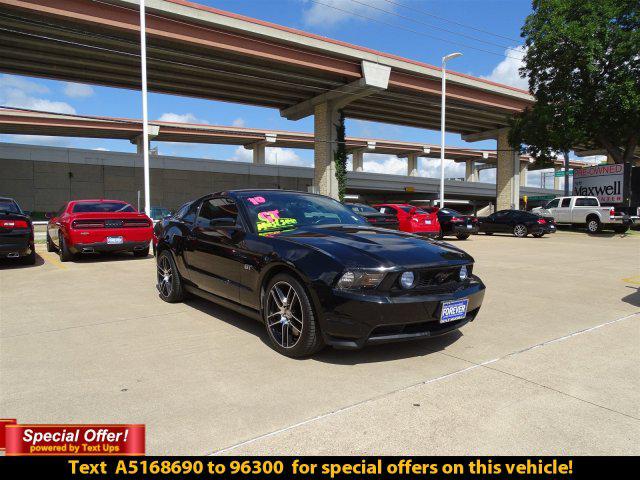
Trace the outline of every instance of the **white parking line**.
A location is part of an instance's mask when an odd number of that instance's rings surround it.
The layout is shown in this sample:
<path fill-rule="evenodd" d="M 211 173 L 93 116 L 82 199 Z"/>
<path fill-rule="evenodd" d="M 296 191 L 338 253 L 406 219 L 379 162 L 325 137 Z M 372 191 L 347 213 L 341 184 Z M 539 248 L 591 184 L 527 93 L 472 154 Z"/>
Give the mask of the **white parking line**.
<path fill-rule="evenodd" d="M 299 427 L 355 408 L 362 405 L 385 397 L 391 395 L 409 390 L 421 386 L 437 382 L 464 373 L 493 364 L 503 359 L 508 358 L 538 348 L 590 332 L 640 315 L 640 311 L 629 315 L 591 327 L 573 332 L 569 334 L 553 339 L 538 343 L 517 351 L 511 352 L 502 356 L 443 375 L 427 380 L 396 389 L 343 407 L 264 434 L 252 438 L 210 453 L 209 455 L 218 455 L 223 454 L 243 446 L 248 445 L 263 439 L 275 436 L 288 431 Z M 461 358 L 455 357 L 463 361 L 469 361 Z M 499 370 L 495 370 L 502 373 L 506 373 Z"/>

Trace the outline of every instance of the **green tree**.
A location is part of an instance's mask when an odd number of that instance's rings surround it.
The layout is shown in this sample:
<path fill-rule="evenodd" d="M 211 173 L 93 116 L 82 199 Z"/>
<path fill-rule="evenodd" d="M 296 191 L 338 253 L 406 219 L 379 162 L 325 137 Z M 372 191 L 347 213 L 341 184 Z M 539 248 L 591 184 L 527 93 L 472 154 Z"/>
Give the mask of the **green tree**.
<path fill-rule="evenodd" d="M 629 163 L 632 159 L 640 136 L 640 2 L 636 0 L 533 0 L 533 14 L 528 16 L 522 30 L 526 51 L 521 76 L 529 78 L 529 88 L 536 99 L 536 104 L 514 119 L 510 138 L 512 145 L 539 158 L 544 164 L 558 151 L 565 152 L 578 145 L 602 147 L 618 163 Z"/>
<path fill-rule="evenodd" d="M 347 178 L 347 159 L 346 138 L 345 117 L 343 111 L 340 109 L 338 123 L 335 125 L 336 129 L 336 133 L 337 147 L 334 156 L 335 170 L 338 186 L 339 199 L 342 203 L 346 192 Z"/>

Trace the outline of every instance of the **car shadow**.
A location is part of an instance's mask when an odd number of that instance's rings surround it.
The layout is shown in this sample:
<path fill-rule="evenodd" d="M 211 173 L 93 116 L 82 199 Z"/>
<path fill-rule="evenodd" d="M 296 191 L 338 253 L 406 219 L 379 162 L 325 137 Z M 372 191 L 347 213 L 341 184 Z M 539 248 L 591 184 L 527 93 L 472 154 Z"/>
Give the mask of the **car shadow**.
<path fill-rule="evenodd" d="M 368 346 L 361 350 L 340 350 L 328 346 L 313 356 L 297 359 L 302 361 L 310 360 L 339 365 L 354 365 L 368 363 L 386 362 L 406 358 L 424 356 L 442 351 L 461 337 L 462 333 L 457 329 L 443 336 L 378 345 Z M 271 348 L 271 343 L 264 325 L 256 320 L 214 303 L 196 296 L 190 296 L 183 302 L 188 306 L 224 322 L 245 332 L 254 335 L 260 339 L 266 348 Z"/>
<path fill-rule="evenodd" d="M 88 253 L 80 254 L 71 260 L 72 263 L 98 263 L 107 262 L 130 261 L 144 260 L 153 257 L 151 254 L 144 257 L 137 257 L 129 252 L 116 252 L 112 253 Z"/>
<path fill-rule="evenodd" d="M 0 269 L 8 269 L 12 270 L 16 269 L 25 269 L 37 267 L 44 265 L 45 261 L 40 255 L 36 253 L 35 264 L 33 265 L 25 265 L 21 263 L 20 259 L 10 259 L 6 258 L 0 259 Z"/>
<path fill-rule="evenodd" d="M 627 286 L 625 287 L 635 291 L 627 295 L 621 299 L 624 302 L 636 307 L 640 307 L 640 287 L 637 287 Z"/>

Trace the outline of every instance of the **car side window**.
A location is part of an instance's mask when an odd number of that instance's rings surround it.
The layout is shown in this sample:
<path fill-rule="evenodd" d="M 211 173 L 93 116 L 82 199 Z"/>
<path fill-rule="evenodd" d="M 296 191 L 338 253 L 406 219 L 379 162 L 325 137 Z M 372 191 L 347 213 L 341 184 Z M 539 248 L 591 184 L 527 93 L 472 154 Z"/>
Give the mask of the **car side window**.
<path fill-rule="evenodd" d="M 550 208 L 555 208 L 558 206 L 559 200 L 560 199 L 554 199 L 548 203 L 545 208 L 549 209 Z"/>
<path fill-rule="evenodd" d="M 567 198 L 562 199 L 561 206 L 562 207 L 568 207 L 570 206 L 571 198 L 567 197 Z"/>
<path fill-rule="evenodd" d="M 594 198 L 583 197 L 581 198 L 577 198 L 576 201 L 575 206 L 598 206 L 598 201 Z"/>
<path fill-rule="evenodd" d="M 217 226 L 236 226 L 238 218 L 238 211 L 236 203 L 230 199 L 224 198 L 212 198 L 203 202 L 198 214 L 196 225 L 201 228 L 209 228 Z"/>

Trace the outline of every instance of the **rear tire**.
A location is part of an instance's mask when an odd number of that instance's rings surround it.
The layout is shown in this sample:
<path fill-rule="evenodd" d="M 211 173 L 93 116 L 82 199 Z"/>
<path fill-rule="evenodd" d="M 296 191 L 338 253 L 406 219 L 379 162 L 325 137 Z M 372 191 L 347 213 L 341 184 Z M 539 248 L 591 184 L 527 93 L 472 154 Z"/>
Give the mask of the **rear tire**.
<path fill-rule="evenodd" d="M 58 251 L 60 260 L 62 262 L 66 262 L 72 260 L 74 256 L 67 246 L 66 242 L 63 235 L 59 233 L 59 247 Z"/>
<path fill-rule="evenodd" d="M 587 228 L 588 232 L 592 234 L 599 233 L 601 229 L 601 224 L 600 220 L 596 217 L 592 217 L 587 219 Z"/>
<path fill-rule="evenodd" d="M 532 237 L 538 238 L 542 238 L 544 235 L 544 233 L 536 233 L 532 235 L 534 236 Z"/>
<path fill-rule="evenodd" d="M 322 349 L 324 344 L 320 330 L 310 298 L 302 284 L 290 274 L 282 273 L 273 277 L 266 287 L 262 310 L 266 330 L 271 342 L 272 348 L 283 355 L 293 358 L 299 358 L 311 355 Z"/>
<path fill-rule="evenodd" d="M 527 236 L 528 232 L 526 225 L 522 224 L 517 224 L 514 228 L 513 233 L 515 237 L 520 238 L 524 238 Z"/>
<path fill-rule="evenodd" d="M 485 235 L 490 235 L 488 236 L 493 235 L 493 232 L 485 232 L 484 231 Z"/>
<path fill-rule="evenodd" d="M 21 263 L 24 265 L 34 265 L 36 261 L 36 255 L 34 250 L 32 250 L 30 254 L 21 258 Z"/>
<path fill-rule="evenodd" d="M 169 250 L 164 250 L 157 256 L 157 288 L 161 299 L 166 302 L 171 303 L 181 302 L 184 298 L 183 282 L 178 272 L 173 256 Z"/>
<path fill-rule="evenodd" d="M 147 248 L 143 250 L 134 250 L 133 253 L 134 257 L 138 257 L 143 258 L 148 256 L 149 254 L 149 248 L 147 245 Z"/>
<path fill-rule="evenodd" d="M 47 231 L 46 238 L 46 246 L 47 252 L 54 252 L 55 250 L 55 246 L 54 246 L 52 241 L 48 232 Z"/>
<path fill-rule="evenodd" d="M 437 233 L 435 237 L 436 239 L 440 240 L 444 239 L 444 235 L 445 236 L 443 231 L 441 227 L 438 233 Z"/>
<path fill-rule="evenodd" d="M 460 240 L 464 240 L 468 239 L 470 235 L 468 234 L 457 234 L 456 237 Z"/>

